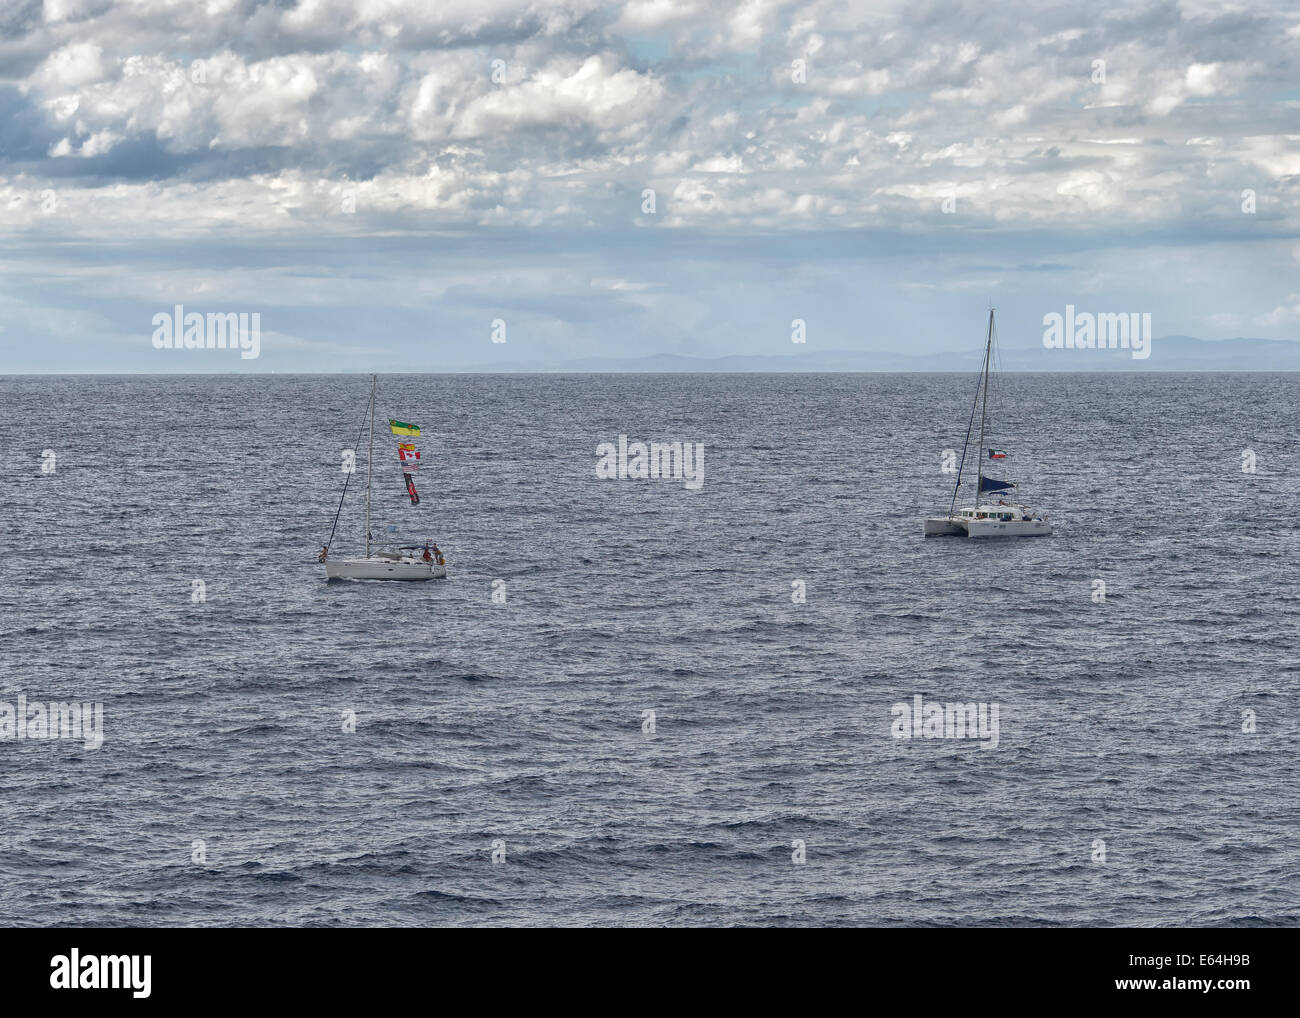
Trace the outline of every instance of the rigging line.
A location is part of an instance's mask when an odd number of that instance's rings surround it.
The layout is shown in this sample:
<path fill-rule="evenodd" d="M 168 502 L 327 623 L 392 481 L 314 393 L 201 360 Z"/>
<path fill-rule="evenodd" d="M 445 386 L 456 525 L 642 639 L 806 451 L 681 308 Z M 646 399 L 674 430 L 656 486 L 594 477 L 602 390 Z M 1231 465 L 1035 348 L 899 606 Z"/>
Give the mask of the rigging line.
<path fill-rule="evenodd" d="M 991 384 L 991 379 L 994 374 L 999 374 L 1004 370 L 1001 356 L 996 323 L 994 323 L 992 330 L 991 350 L 992 356 L 992 362 L 990 366 L 990 384 L 986 384 L 986 406 L 988 402 L 988 396 L 992 391 L 994 396 L 992 404 L 993 412 L 991 416 L 995 422 L 1002 419 L 1003 403 L 1001 399 L 1001 387 L 993 393 Z M 994 425 L 990 424 L 987 442 L 991 445 L 995 440 Z M 982 463 L 988 449 L 982 448 L 980 453 Z"/>
<path fill-rule="evenodd" d="M 983 395 L 981 413 L 981 428 L 977 454 L 978 475 L 977 486 L 975 501 L 975 506 L 978 511 L 980 497 L 983 493 L 985 432 L 988 410 L 989 369 L 995 331 L 994 314 L 994 309 L 990 308 L 987 345 L 983 364 Z"/>
<path fill-rule="evenodd" d="M 327 549 L 331 546 L 346 494 L 352 473 L 355 473 L 355 462 L 354 469 L 345 479 L 345 483 L 331 531 L 329 539 L 324 547 Z M 365 419 L 363 416 L 363 420 L 359 430 L 357 438 L 353 445 L 354 455 L 362 434 L 365 428 Z"/>
<path fill-rule="evenodd" d="M 959 490 L 961 478 L 972 429 L 976 406 L 978 405 L 980 382 L 977 376 L 976 396 L 972 406 L 971 415 L 963 447 L 962 456 L 960 463 L 950 509 L 950 516 L 955 510 L 955 504 Z M 975 502 L 978 506 L 978 492 Z"/>

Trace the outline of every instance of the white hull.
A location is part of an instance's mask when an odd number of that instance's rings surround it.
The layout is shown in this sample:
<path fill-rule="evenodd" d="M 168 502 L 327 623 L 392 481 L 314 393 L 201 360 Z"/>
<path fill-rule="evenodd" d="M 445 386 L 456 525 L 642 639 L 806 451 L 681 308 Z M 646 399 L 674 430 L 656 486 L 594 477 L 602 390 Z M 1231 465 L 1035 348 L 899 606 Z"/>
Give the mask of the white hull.
<path fill-rule="evenodd" d="M 924 523 L 924 533 L 925 537 L 944 536 L 953 536 L 966 537 L 967 533 L 965 528 L 960 521 L 954 520 L 948 517 L 927 518 Z"/>
<path fill-rule="evenodd" d="M 447 577 L 446 566 L 415 559 L 394 560 L 380 557 L 365 559 L 325 560 L 327 579 L 422 581 Z"/>
<path fill-rule="evenodd" d="M 1052 531 L 1051 522 L 1044 520 L 1025 520 L 999 521 L 986 519 L 966 521 L 967 536 L 972 538 L 987 537 L 1051 536 Z"/>
<path fill-rule="evenodd" d="M 991 519 L 965 519 L 954 517 L 936 517 L 925 520 L 924 533 L 926 537 L 939 536 L 952 536 L 976 538 L 999 537 L 1049 536 L 1053 533 L 1050 521 L 1039 519 L 1002 521 Z"/>

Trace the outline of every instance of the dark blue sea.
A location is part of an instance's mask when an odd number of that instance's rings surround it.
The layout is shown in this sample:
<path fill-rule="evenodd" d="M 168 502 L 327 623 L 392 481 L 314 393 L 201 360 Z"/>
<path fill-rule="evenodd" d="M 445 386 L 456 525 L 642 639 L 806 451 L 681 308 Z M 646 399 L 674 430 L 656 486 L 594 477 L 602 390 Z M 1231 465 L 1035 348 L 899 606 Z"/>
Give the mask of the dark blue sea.
<path fill-rule="evenodd" d="M 1052 538 L 982 541 L 922 538 L 922 517 L 948 508 L 954 477 L 941 471 L 944 449 L 961 449 L 975 386 L 971 375 L 709 375 L 380 376 L 372 528 L 378 538 L 433 538 L 447 555 L 449 579 L 421 584 L 327 582 L 315 555 L 328 536 L 370 388 L 367 376 L 12 377 L 1 379 L 0 701 L 103 703 L 103 746 L 33 737 L 0 740 L 0 924 L 94 926 L 456 925 L 1293 926 L 1300 924 L 1300 767 L 1298 763 L 1300 375 L 999 375 L 990 438 L 1009 455 L 994 468 L 1056 526 Z M 597 445 L 628 440 L 703 442 L 705 482 L 597 478 Z M 915 698 L 999 706 L 999 741 L 895 736 L 893 706 Z M 418 508 L 405 495 L 387 417 L 422 424 Z M 362 549 L 364 436 L 331 554 Z"/>

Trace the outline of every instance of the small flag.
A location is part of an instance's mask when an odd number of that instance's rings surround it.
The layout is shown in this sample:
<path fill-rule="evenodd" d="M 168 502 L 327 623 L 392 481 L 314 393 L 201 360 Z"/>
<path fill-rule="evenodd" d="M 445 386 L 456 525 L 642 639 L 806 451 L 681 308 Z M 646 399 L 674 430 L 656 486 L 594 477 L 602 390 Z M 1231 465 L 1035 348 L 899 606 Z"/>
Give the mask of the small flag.
<path fill-rule="evenodd" d="M 419 426 L 403 422 L 396 420 L 390 419 L 389 423 L 391 430 L 394 435 L 402 435 L 418 437 L 422 434 Z"/>
<path fill-rule="evenodd" d="M 1007 453 L 1003 450 L 989 448 L 989 459 L 1006 459 Z"/>
<path fill-rule="evenodd" d="M 418 470 L 420 463 L 420 454 L 411 443 L 401 443 L 398 448 L 400 460 L 404 471 L 413 471 Z"/>
<path fill-rule="evenodd" d="M 408 473 L 404 473 L 403 475 L 410 501 L 412 505 L 419 505 L 420 499 L 415 488 L 413 477 Z"/>

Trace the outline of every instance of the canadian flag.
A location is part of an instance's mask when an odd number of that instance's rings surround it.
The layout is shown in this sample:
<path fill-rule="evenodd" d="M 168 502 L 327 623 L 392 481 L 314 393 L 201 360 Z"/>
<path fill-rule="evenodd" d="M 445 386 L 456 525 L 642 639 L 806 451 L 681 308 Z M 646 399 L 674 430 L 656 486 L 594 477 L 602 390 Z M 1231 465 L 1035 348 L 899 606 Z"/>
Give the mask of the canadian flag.
<path fill-rule="evenodd" d="M 419 469 L 420 459 L 420 453 L 415 448 L 413 444 L 407 443 L 403 443 L 399 445 L 399 456 L 404 471 L 408 472 Z"/>

